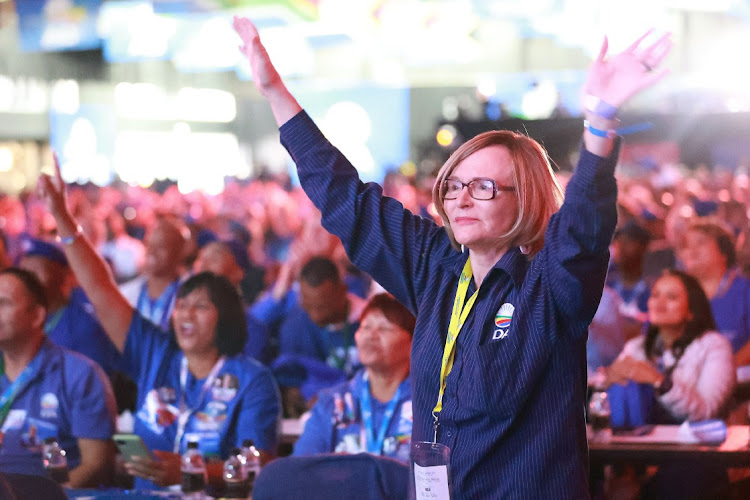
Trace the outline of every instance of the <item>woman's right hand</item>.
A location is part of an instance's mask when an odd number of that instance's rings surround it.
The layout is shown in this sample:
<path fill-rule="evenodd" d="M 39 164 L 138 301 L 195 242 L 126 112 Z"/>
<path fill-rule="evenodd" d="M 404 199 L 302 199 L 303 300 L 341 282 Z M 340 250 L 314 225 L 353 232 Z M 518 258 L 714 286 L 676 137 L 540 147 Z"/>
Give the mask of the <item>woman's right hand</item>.
<path fill-rule="evenodd" d="M 297 102 L 287 89 L 270 59 L 266 50 L 261 41 L 256 27 L 248 18 L 235 16 L 233 20 L 233 27 L 244 43 L 239 47 L 241 53 L 246 57 L 250 64 L 253 80 L 258 90 L 270 103 L 278 125 L 281 126 L 299 112 L 301 108 Z"/>
<path fill-rule="evenodd" d="M 128 474 L 148 480 L 162 487 L 180 483 L 181 479 L 180 464 L 180 457 L 178 454 L 157 450 L 153 450 L 155 458 L 131 457 L 125 464 L 125 468 Z"/>

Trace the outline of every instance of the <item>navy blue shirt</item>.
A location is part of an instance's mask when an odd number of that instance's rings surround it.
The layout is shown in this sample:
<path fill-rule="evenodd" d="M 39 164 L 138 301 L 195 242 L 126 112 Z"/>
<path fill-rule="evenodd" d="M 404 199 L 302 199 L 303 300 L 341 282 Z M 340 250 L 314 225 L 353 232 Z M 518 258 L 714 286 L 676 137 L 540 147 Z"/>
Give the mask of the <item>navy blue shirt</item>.
<path fill-rule="evenodd" d="M 564 206 L 549 220 L 544 247 L 531 261 L 517 249 L 509 249 L 484 279 L 476 301 L 456 344 L 455 364 L 447 380 L 437 441 L 450 446 L 452 492 L 456 498 L 587 498 L 587 448 L 584 413 L 586 389 L 586 332 L 601 297 L 609 256 L 608 248 L 616 223 L 616 183 L 613 175 L 616 153 L 608 160 L 582 150 L 577 170 L 569 181 Z M 432 409 L 437 401 L 441 360 L 458 279 L 468 256 L 453 249 L 445 229 L 428 219 L 411 214 L 397 200 L 383 196 L 381 186 L 361 183 L 356 170 L 341 153 L 328 142 L 306 113 L 302 112 L 281 127 L 281 139 L 297 165 L 301 186 L 322 213 L 323 226 L 341 239 L 353 263 L 366 272 L 418 316 L 412 346 L 412 367 L 414 424 L 412 441 L 432 441 L 433 431 Z M 467 297 L 476 290 L 472 280 Z"/>

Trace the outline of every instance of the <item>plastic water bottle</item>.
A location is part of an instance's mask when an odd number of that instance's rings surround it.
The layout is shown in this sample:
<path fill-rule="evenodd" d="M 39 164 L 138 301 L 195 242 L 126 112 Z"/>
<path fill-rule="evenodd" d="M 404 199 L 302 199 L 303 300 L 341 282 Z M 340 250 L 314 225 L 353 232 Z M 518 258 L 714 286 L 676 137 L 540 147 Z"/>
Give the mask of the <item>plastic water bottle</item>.
<path fill-rule="evenodd" d="M 610 426 L 611 414 L 611 410 L 608 396 L 606 392 L 603 388 L 596 388 L 591 397 L 588 407 L 588 419 L 591 426 L 592 434 L 592 440 L 598 442 L 606 442 L 610 440 L 612 434 Z"/>
<path fill-rule="evenodd" d="M 245 460 L 245 466 L 247 473 L 248 481 L 250 488 L 250 492 L 252 492 L 254 485 L 254 483 L 261 470 L 260 454 L 255 447 L 252 439 L 247 439 L 243 441 L 242 454 Z"/>
<path fill-rule="evenodd" d="M 190 441 L 187 446 L 186 452 L 183 454 L 181 462 L 181 471 L 182 477 L 181 488 L 184 498 L 195 499 L 203 499 L 207 482 L 207 472 L 204 458 L 198 447 L 197 441 Z"/>
<path fill-rule="evenodd" d="M 223 476 L 225 487 L 224 498 L 238 498 L 245 499 L 249 497 L 250 493 L 250 485 L 245 457 L 239 448 L 234 448 L 228 458 L 224 463 L 223 472 Z"/>
<path fill-rule="evenodd" d="M 45 438 L 43 449 L 43 460 L 44 466 L 50 478 L 64 486 L 69 486 L 69 479 L 67 459 L 65 450 L 60 447 L 55 437 Z"/>

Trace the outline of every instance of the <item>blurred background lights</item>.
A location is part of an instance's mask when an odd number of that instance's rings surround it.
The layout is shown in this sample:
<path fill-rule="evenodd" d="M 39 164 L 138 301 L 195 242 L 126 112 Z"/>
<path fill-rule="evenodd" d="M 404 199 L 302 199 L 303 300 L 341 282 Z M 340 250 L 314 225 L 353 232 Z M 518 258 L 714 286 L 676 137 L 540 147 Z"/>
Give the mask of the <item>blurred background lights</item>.
<path fill-rule="evenodd" d="M 456 137 L 457 132 L 454 126 L 450 125 L 441 126 L 436 135 L 436 139 L 439 144 L 444 147 L 450 146 L 454 141 Z"/>
<path fill-rule="evenodd" d="M 72 114 L 76 114 L 79 109 L 80 104 L 79 85 L 77 81 L 68 79 L 66 80 L 59 80 L 54 83 L 51 91 L 50 106 L 52 110 L 59 113 Z"/>
<path fill-rule="evenodd" d="M 375 161 L 368 147 L 367 142 L 372 132 L 372 122 L 367 112 L 360 104 L 350 101 L 341 101 L 330 106 L 321 121 L 321 129 L 328 139 L 339 148 L 342 152 L 363 175 L 368 176 L 375 170 Z"/>
<path fill-rule="evenodd" d="M 8 147 L 2 146 L 4 147 L 0 147 L 0 172 L 8 172 L 13 168 L 14 159 L 12 151 Z"/>

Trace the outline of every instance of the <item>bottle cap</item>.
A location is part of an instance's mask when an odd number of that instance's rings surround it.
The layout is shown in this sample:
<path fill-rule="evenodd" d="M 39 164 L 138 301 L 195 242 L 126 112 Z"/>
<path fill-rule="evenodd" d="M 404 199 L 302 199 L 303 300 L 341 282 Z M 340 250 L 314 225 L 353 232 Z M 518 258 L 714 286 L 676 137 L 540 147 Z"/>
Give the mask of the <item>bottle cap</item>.
<path fill-rule="evenodd" d="M 196 441 L 189 441 L 187 445 L 187 449 L 198 449 L 198 442 Z"/>
<path fill-rule="evenodd" d="M 254 446 L 254 441 L 251 439 L 245 439 L 242 444 L 243 447 L 249 447 Z"/>
<path fill-rule="evenodd" d="M 55 443 L 57 442 L 57 438 L 53 437 L 47 437 L 44 441 L 45 444 L 50 444 Z"/>

